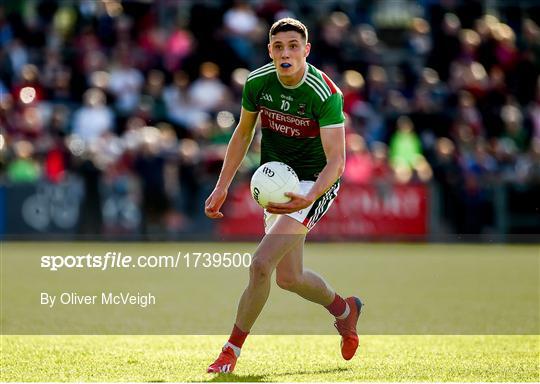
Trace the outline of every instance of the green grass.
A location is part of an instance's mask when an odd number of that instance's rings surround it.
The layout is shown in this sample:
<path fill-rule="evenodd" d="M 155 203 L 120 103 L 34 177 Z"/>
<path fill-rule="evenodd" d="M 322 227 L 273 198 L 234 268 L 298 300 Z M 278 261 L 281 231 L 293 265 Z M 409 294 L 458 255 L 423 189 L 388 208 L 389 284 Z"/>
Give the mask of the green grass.
<path fill-rule="evenodd" d="M 237 301 L 247 281 L 247 270 L 215 268 L 146 270 L 134 268 L 104 271 L 66 270 L 51 272 L 39 267 L 40 255 L 101 254 L 111 250 L 133 255 L 165 255 L 190 252 L 252 252 L 256 245 L 247 243 L 104 243 L 4 242 L 0 244 L 0 318 L 1 338 L 0 381 L 93 382 L 247 381 L 314 382 L 339 381 L 540 382 L 540 248 L 536 245 L 367 244 L 343 243 L 311 243 L 306 246 L 305 266 L 321 273 L 339 293 L 360 295 L 366 304 L 359 325 L 361 344 L 358 356 L 348 363 L 339 354 L 339 339 L 325 310 L 273 285 L 269 301 L 248 338 L 235 374 L 215 377 L 205 374 L 205 370 L 217 355 L 232 325 Z M 158 298 L 158 304 L 144 309 L 121 306 L 64 306 L 51 309 L 39 304 L 39 293 L 44 291 L 56 294 L 74 290 L 84 295 L 102 291 L 153 292 Z"/>
<path fill-rule="evenodd" d="M 358 355 L 348 363 L 339 356 L 339 336 L 255 336 L 248 338 L 234 374 L 215 376 L 204 373 L 225 340 L 223 336 L 2 336 L 1 381 L 40 381 L 55 382 L 78 381 L 182 382 L 201 381 L 325 382 L 340 381 L 384 381 L 535 382 L 539 382 L 539 336 L 362 336 Z"/>
<path fill-rule="evenodd" d="M 203 334 L 207 335 L 226 334 L 230 331 L 238 300 L 248 281 L 247 268 L 191 268 L 159 269 L 117 268 L 104 271 L 84 269 L 65 269 L 54 272 L 40 268 L 40 255 L 74 255 L 90 253 L 100 255 L 112 250 L 128 255 L 175 255 L 179 252 L 253 252 L 256 244 L 242 243 L 36 243 L 5 243 L 1 245 L 1 325 L 3 334 Z M 335 290 L 345 296 L 353 294 L 360 296 L 366 304 L 361 323 L 364 334 L 382 335 L 417 334 L 540 334 L 540 248 L 536 246 L 414 244 L 309 243 L 306 248 L 304 265 L 322 274 Z M 252 331 L 257 334 L 299 334 L 330 335 L 335 331 L 324 309 L 278 288 L 274 282 L 269 301 Z M 57 305 L 52 309 L 40 304 L 40 292 L 58 295 L 63 292 L 100 295 L 102 291 L 142 293 L 150 292 L 157 297 L 157 304 L 149 307 L 97 305 Z"/>

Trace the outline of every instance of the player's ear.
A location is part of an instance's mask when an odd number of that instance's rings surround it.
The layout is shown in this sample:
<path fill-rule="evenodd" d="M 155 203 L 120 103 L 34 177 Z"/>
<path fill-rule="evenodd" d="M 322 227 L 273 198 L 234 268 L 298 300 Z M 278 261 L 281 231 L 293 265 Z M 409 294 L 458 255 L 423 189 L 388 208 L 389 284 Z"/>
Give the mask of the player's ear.
<path fill-rule="evenodd" d="M 304 57 L 308 58 L 307 57 L 309 56 L 311 47 L 311 45 L 309 42 L 307 43 L 306 44 Z"/>
<path fill-rule="evenodd" d="M 273 57 L 271 49 L 271 45 L 269 44 L 267 45 L 269 57 L 273 60 Z"/>

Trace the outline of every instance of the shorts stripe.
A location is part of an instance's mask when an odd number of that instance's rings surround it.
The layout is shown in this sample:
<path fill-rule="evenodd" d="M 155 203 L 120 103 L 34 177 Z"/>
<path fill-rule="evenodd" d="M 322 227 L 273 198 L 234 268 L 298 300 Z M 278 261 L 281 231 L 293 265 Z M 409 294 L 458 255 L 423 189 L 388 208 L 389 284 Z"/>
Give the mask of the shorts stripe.
<path fill-rule="evenodd" d="M 309 213 L 303 223 L 309 230 L 322 218 L 329 208 L 331 204 L 337 195 L 337 191 L 339 190 L 340 183 L 336 182 L 314 205 Z"/>
<path fill-rule="evenodd" d="M 310 217 L 307 226 L 309 230 L 314 225 L 313 220 L 320 216 L 320 214 L 325 204 L 329 197 L 329 191 L 327 191 L 322 197 L 322 198 L 318 203 L 315 210 L 314 214 Z"/>
<path fill-rule="evenodd" d="M 328 194 L 325 194 L 323 199 L 320 202 L 314 214 L 310 219 L 307 225 L 308 229 L 311 229 L 320 219 L 324 213 L 325 205 L 326 207 L 328 200 L 329 202 L 330 194 L 326 193 Z"/>

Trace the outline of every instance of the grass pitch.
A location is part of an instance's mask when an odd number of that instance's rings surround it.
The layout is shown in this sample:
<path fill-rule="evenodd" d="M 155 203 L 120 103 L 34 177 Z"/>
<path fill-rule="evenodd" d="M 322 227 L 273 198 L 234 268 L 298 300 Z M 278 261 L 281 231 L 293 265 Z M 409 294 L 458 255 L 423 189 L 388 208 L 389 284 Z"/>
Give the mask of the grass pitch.
<path fill-rule="evenodd" d="M 215 381 L 282 382 L 391 381 L 482 382 L 540 382 L 539 365 L 540 337 L 533 336 L 363 336 L 357 356 L 347 363 L 339 354 L 339 336 L 314 336 L 292 335 L 288 336 L 253 336 L 248 338 L 235 372 L 216 376 L 205 373 L 205 369 L 213 361 L 226 337 L 220 336 L 2 336 L 1 381 L 89 382 L 117 381 L 140 382 L 211 382 Z"/>
<path fill-rule="evenodd" d="M 207 366 L 216 358 L 232 324 L 237 301 L 247 281 L 246 269 L 185 269 L 153 271 L 134 269 L 103 272 L 72 270 L 50 272 L 39 268 L 39 254 L 61 255 L 118 250 L 131 254 L 172 254 L 176 252 L 217 251 L 223 246 L 254 250 L 255 244 L 125 243 L 5 243 L 1 245 L 1 317 L 0 381 L 38 382 L 192 382 L 223 381 L 274 382 L 391 381 L 476 382 L 540 382 L 540 250 L 538 246 L 480 245 L 310 243 L 306 248 L 305 266 L 323 274 L 338 292 L 359 294 L 366 303 L 359 325 L 360 348 L 354 359 L 346 363 L 340 356 L 339 339 L 325 310 L 273 285 L 270 299 L 246 344 L 234 374 L 216 376 L 205 374 Z M 163 305 L 154 309 L 84 306 L 48 309 L 39 304 L 39 292 L 44 289 L 55 293 L 74 289 L 82 293 L 94 289 L 140 289 L 154 291 Z"/>

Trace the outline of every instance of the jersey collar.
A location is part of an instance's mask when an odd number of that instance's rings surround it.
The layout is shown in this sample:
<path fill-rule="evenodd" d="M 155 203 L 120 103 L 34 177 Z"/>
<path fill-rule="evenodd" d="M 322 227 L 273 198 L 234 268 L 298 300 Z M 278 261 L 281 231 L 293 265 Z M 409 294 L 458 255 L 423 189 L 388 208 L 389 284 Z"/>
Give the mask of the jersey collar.
<path fill-rule="evenodd" d="M 290 86 L 283 83 L 279 77 L 279 76 L 276 70 L 276 75 L 278 79 L 278 80 L 283 87 L 287 89 L 295 89 L 299 87 L 304 83 L 306 78 L 309 71 L 309 63 L 306 62 L 305 70 L 302 78 L 301 81 L 294 85 Z"/>

